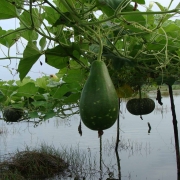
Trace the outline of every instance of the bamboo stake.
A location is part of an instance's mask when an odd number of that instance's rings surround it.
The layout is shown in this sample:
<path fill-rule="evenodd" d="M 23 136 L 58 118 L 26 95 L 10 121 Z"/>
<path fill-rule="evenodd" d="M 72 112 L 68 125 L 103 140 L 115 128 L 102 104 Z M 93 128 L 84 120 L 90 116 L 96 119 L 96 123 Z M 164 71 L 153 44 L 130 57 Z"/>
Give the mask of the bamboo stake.
<path fill-rule="evenodd" d="M 173 96 L 172 85 L 168 85 L 170 98 L 171 106 L 172 116 L 173 118 L 172 123 L 173 121 L 174 134 L 175 146 L 176 154 L 177 168 L 178 178 L 180 175 L 180 160 L 179 145 L 178 130 L 176 115 L 175 107 L 174 102 Z"/>

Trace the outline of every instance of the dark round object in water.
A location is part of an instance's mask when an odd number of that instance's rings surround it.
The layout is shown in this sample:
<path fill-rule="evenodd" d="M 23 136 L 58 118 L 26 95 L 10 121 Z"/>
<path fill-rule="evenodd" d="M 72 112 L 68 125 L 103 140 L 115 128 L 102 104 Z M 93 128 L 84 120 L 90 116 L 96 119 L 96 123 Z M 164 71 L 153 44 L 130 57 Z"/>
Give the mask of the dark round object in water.
<path fill-rule="evenodd" d="M 24 110 L 17 108 L 8 107 L 4 109 L 3 115 L 4 117 L 6 122 L 18 122 L 18 119 L 19 121 L 22 117 L 23 115 L 23 111 Z"/>

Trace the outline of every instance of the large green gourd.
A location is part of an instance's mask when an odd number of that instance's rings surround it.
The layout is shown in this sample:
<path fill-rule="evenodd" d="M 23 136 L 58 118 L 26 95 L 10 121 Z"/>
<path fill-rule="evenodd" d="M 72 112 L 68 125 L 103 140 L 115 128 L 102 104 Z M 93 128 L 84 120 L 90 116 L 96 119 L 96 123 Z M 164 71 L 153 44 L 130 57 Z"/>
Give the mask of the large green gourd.
<path fill-rule="evenodd" d="M 87 127 L 93 130 L 102 130 L 110 128 L 115 122 L 118 116 L 119 110 L 117 93 L 116 92 L 108 71 L 108 70 L 104 62 L 96 60 L 92 63 L 91 68 L 90 74 L 88 78 L 82 91 L 81 97 L 80 100 L 80 115 L 83 122 Z"/>

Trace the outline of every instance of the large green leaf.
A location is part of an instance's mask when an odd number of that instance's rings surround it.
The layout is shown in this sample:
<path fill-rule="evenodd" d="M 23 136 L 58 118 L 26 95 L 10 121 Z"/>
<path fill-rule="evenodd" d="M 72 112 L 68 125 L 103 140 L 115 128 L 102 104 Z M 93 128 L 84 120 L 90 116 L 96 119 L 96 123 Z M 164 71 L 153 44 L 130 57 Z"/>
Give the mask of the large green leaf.
<path fill-rule="evenodd" d="M 20 74 L 20 80 L 21 80 L 25 77 L 32 67 L 34 63 L 38 60 L 41 55 L 41 54 L 37 47 L 34 43 L 30 42 L 29 42 L 24 51 L 23 55 L 23 59 L 21 59 L 18 67 L 18 71 Z"/>
<path fill-rule="evenodd" d="M 85 70 L 83 69 L 69 69 L 66 74 L 67 75 L 63 77 L 63 81 L 64 81 L 69 84 L 72 83 L 82 83 L 83 79 L 84 81 L 85 74 Z"/>
<path fill-rule="evenodd" d="M 60 69 L 58 68 L 62 68 L 68 66 L 69 62 L 69 58 L 78 59 L 77 54 L 78 51 L 79 55 L 81 54 L 80 50 L 77 44 L 73 43 L 69 46 L 65 45 L 59 45 L 52 49 L 49 49 L 45 51 L 46 61 L 46 63 L 54 67 Z"/>
<path fill-rule="evenodd" d="M 58 68 L 56 69 L 60 69 L 68 66 L 69 62 L 69 57 L 62 57 L 51 55 L 47 55 L 46 58 L 47 56 L 46 61 L 46 63 L 53 67 Z"/>
<path fill-rule="evenodd" d="M 14 7 L 13 3 L 11 3 L 6 0 L 0 0 L 0 19 L 8 19 L 17 17 L 16 10 L 15 5 Z"/>
<path fill-rule="evenodd" d="M 48 6 L 44 6 L 41 8 L 43 8 L 45 12 L 44 15 L 45 19 L 47 20 L 49 24 L 53 25 L 59 17 L 59 13 L 52 8 Z"/>
<path fill-rule="evenodd" d="M 34 83 L 30 82 L 20 87 L 19 88 L 17 91 L 16 97 L 17 96 L 24 97 L 22 96 L 27 97 L 31 97 L 31 96 L 36 94 L 38 90 L 38 86 L 37 88 Z"/>

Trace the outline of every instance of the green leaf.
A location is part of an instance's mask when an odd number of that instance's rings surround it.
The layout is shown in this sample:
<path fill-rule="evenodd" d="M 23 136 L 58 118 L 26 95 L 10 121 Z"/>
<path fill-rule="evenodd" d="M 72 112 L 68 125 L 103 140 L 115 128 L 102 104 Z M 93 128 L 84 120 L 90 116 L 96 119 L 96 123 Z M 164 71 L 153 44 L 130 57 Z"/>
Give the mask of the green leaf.
<path fill-rule="evenodd" d="M 34 83 L 30 82 L 20 87 L 19 88 L 17 91 L 16 97 L 17 96 L 19 96 L 24 97 L 22 96 L 27 97 L 31 97 L 31 96 L 36 94 L 38 91 L 38 87 L 36 87 Z"/>
<path fill-rule="evenodd" d="M 33 8 L 32 11 L 32 17 L 34 25 L 35 28 L 36 26 L 37 30 L 41 25 L 44 18 L 44 14 L 40 14 L 37 8 Z M 28 11 L 24 11 L 19 17 L 21 26 L 24 27 L 24 23 L 27 27 L 31 27 L 32 26 L 32 22 L 30 13 Z"/>
<path fill-rule="evenodd" d="M 77 83 L 77 82 L 82 83 L 83 79 L 84 81 L 85 74 L 85 70 L 83 69 L 71 69 L 69 70 L 68 70 L 66 74 L 67 74 L 67 75 L 63 77 L 63 81 L 64 81 L 69 84 L 74 83 L 74 82 Z"/>
<path fill-rule="evenodd" d="M 46 43 L 46 38 L 44 37 L 42 37 L 39 42 L 40 48 L 41 46 L 41 51 L 44 50 L 45 47 L 47 42 Z"/>
<path fill-rule="evenodd" d="M 52 8 L 48 6 L 43 6 L 42 8 L 44 9 L 45 13 L 44 12 L 44 17 L 48 22 L 48 23 L 52 25 L 56 22 L 59 17 L 59 13 Z"/>
<path fill-rule="evenodd" d="M 114 15 L 115 10 L 116 10 L 119 5 L 122 7 L 124 7 L 124 3 L 122 2 L 125 0 L 96 0 L 97 6 L 100 10 L 108 16 L 110 16 Z M 128 9 L 130 10 L 131 8 L 131 11 L 134 9 L 129 7 L 132 7 L 128 5 L 130 5 L 130 3 L 122 10 L 125 11 Z"/>
<path fill-rule="evenodd" d="M 68 66 L 69 62 L 69 57 L 62 57 L 51 55 L 47 55 L 46 58 L 46 63 L 53 67 L 58 68 L 56 69 L 60 69 Z"/>
<path fill-rule="evenodd" d="M 29 117 L 32 118 L 38 118 L 39 116 L 37 111 L 32 111 L 30 112 L 29 113 Z"/>
<path fill-rule="evenodd" d="M 6 0 L 0 0 L 0 19 L 8 19 L 17 17 L 16 10 L 15 6 L 11 3 Z"/>
<path fill-rule="evenodd" d="M 32 30 L 27 30 L 23 32 L 21 32 L 18 34 L 28 41 L 31 41 L 39 39 L 38 38 L 38 33 L 36 31 Z"/>
<path fill-rule="evenodd" d="M 164 10 L 168 9 L 163 6 L 158 2 L 154 2 L 159 8 L 161 11 L 166 11 Z"/>
<path fill-rule="evenodd" d="M 8 30 L 8 32 L 7 30 L 5 34 L 2 35 L 10 34 L 6 36 L 5 37 L 0 39 L 0 43 L 7 47 L 8 48 L 12 47 L 11 46 L 15 44 L 15 43 L 19 38 L 19 37 L 18 33 L 11 33 L 15 31 L 14 30 Z M 3 33 L 5 32 L 2 30 L 1 30 L 0 34 Z"/>
<path fill-rule="evenodd" d="M 145 4 L 145 0 L 133 0 L 133 2 L 135 2 L 139 4 Z"/>
<path fill-rule="evenodd" d="M 75 25 L 75 23 L 70 12 L 64 12 L 66 13 L 62 13 L 64 14 L 59 16 L 59 17 L 53 25 L 53 27 L 57 27 L 59 25 L 65 25 L 69 27 L 71 27 Z"/>
<path fill-rule="evenodd" d="M 56 68 L 60 69 L 68 66 L 69 62 L 69 60 L 70 58 L 75 59 L 77 59 L 77 54 L 80 55 L 81 53 L 81 52 L 77 44 L 73 43 L 69 46 L 65 45 L 59 45 L 52 49 L 49 49 L 45 51 L 46 61 L 46 63 Z M 74 53 L 76 54 L 73 54 Z"/>
<path fill-rule="evenodd" d="M 34 80 L 29 77 L 25 77 L 22 81 L 18 80 L 16 82 L 17 86 L 22 86 L 30 82 L 33 82 L 34 84 Z"/>
<path fill-rule="evenodd" d="M 23 54 L 23 59 L 21 59 L 18 67 L 18 71 L 20 74 L 20 80 L 21 80 L 25 77 L 32 67 L 34 63 L 38 60 L 41 55 L 41 54 L 37 47 L 34 43 L 29 42 L 26 47 Z"/>
<path fill-rule="evenodd" d="M 0 89 L 3 93 L 4 95 L 10 97 L 11 95 L 12 93 L 13 95 L 13 91 L 14 92 L 19 88 L 17 86 L 13 86 L 5 85 L 1 87 L 0 88 Z"/>
<path fill-rule="evenodd" d="M 48 89 L 47 84 L 48 84 L 47 77 L 43 77 L 41 78 L 37 78 L 36 81 L 36 85 L 39 87 L 47 90 Z"/>
<path fill-rule="evenodd" d="M 68 85 L 63 84 L 65 85 L 59 86 L 61 87 L 52 88 L 51 94 L 53 98 L 57 99 L 61 99 L 63 96 L 64 95 L 71 90 L 66 86 Z"/>
<path fill-rule="evenodd" d="M 74 93 L 70 94 L 67 98 L 64 99 L 64 103 L 67 104 L 77 103 L 80 98 L 81 94 L 79 91 L 78 93 Z"/>
<path fill-rule="evenodd" d="M 43 117 L 45 121 L 46 120 L 52 118 L 57 114 L 52 110 L 48 110 L 50 111 L 46 112 L 45 116 Z"/>
<path fill-rule="evenodd" d="M 0 92 L 0 102 L 2 102 L 6 101 L 7 98 L 1 90 Z"/>
<path fill-rule="evenodd" d="M 47 105 L 47 102 L 45 101 L 35 101 L 31 103 L 35 106 L 35 108 L 41 107 L 45 107 L 46 109 Z"/>

